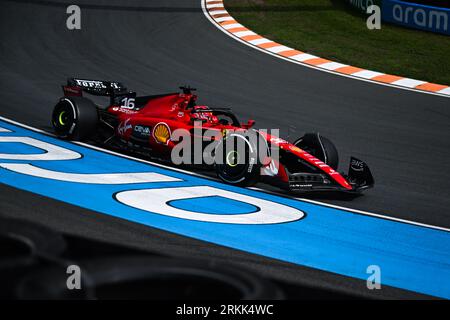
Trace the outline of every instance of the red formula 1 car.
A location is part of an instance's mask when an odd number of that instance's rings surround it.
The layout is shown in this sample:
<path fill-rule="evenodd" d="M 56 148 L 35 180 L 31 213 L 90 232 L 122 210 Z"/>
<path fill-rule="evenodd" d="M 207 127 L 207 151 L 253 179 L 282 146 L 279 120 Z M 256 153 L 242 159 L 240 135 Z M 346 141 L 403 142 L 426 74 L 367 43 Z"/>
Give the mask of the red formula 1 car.
<path fill-rule="evenodd" d="M 176 148 L 182 143 L 177 134 L 181 129 L 193 138 L 190 143 L 201 140 L 201 150 L 190 155 L 189 160 L 199 155 L 204 164 L 214 169 L 221 180 L 230 184 L 245 186 L 251 185 L 260 180 L 291 191 L 332 191 L 359 192 L 374 186 L 374 180 L 368 166 L 362 161 L 352 157 L 350 161 L 348 174 L 343 174 L 336 171 L 338 164 L 338 152 L 330 140 L 316 133 L 309 133 L 291 143 L 265 131 L 252 129 L 255 121 L 251 120 L 242 125 L 230 109 L 201 106 L 196 105 L 197 96 L 192 92 L 196 89 L 188 87 L 179 87 L 183 92 L 157 95 L 137 96 L 135 92 L 128 91 L 121 83 L 105 81 L 69 78 L 67 85 L 63 86 L 64 95 L 56 105 L 53 112 L 52 121 L 56 134 L 61 138 L 73 140 L 87 140 L 147 155 L 152 158 L 171 159 Z M 82 95 L 84 94 L 109 97 L 110 101 L 107 106 L 101 107 Z M 209 157 L 202 157 L 212 142 L 216 142 Z M 244 148 L 224 149 L 225 144 L 235 146 L 241 141 Z M 225 152 L 217 152 L 221 147 Z M 250 136 L 258 136 L 256 140 Z"/>

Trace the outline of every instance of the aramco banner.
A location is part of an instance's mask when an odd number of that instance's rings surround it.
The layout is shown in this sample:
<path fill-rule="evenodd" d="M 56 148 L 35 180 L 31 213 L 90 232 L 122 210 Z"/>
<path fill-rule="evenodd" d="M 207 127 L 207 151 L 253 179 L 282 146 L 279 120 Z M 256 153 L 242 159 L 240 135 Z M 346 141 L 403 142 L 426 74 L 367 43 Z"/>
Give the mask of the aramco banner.
<path fill-rule="evenodd" d="M 404 27 L 418 29 L 426 31 L 448 35 L 450 35 L 450 8 L 437 7 L 419 4 L 397 0 L 347 0 L 345 1 L 359 11 L 367 14 L 367 8 L 373 5 L 377 5 L 381 7 L 382 11 L 382 21 L 403 26 Z"/>
<path fill-rule="evenodd" d="M 434 7 L 395 0 L 384 0 L 382 7 L 382 19 L 383 21 L 401 25 L 405 27 L 418 29 L 448 35 L 450 35 L 450 27 L 449 23 L 450 17 L 450 9 Z"/>

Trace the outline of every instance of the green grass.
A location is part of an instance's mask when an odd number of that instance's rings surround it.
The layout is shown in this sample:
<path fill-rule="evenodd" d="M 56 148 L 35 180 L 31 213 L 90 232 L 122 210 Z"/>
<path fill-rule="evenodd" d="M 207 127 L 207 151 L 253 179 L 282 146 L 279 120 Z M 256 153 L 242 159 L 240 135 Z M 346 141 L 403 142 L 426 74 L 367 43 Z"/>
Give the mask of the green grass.
<path fill-rule="evenodd" d="M 399 27 L 383 23 L 381 30 L 368 30 L 366 26 L 366 19 L 364 15 L 356 11 L 342 0 L 225 0 L 225 6 L 232 16 L 242 24 L 253 31 L 270 39 L 296 49 L 335 61 L 376 71 L 442 84 L 450 84 L 450 37 L 426 32 Z"/>

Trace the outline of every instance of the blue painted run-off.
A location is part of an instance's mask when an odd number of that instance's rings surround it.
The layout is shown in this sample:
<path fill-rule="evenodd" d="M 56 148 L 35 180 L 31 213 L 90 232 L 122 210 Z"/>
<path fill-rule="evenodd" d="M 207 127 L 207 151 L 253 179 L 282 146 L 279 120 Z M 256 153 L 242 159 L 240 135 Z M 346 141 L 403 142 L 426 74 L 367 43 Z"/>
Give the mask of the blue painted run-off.
<path fill-rule="evenodd" d="M 0 169 L 0 182 L 22 189 L 120 218 L 187 236 L 269 257 L 365 280 L 369 276 L 366 272 L 368 265 L 378 265 L 381 269 L 381 284 L 387 285 L 450 299 L 450 232 L 442 231 L 368 216 L 246 189 L 234 187 L 187 174 L 97 151 L 57 139 L 0 121 L 0 126 L 16 132 L 1 132 L 0 136 L 28 136 L 81 153 L 84 157 L 78 160 L 60 161 L 16 161 L 0 160 L 1 162 L 28 163 L 50 170 L 78 173 L 156 172 L 183 180 L 178 182 L 148 183 L 129 185 L 90 185 L 39 178 Z M 159 215 L 136 209 L 116 202 L 112 195 L 117 192 L 132 189 L 148 189 L 165 187 L 200 186 L 214 187 L 284 204 L 301 210 L 307 214 L 303 219 L 289 223 L 266 225 L 243 225 L 201 222 Z M 209 206 L 214 207 L 210 213 L 225 214 L 251 213 L 255 208 L 247 204 L 226 200 L 230 211 L 225 211 L 219 207 L 220 199 L 211 196 L 211 199 L 200 199 L 190 204 L 188 200 L 181 200 L 172 204 L 178 208 L 186 209 L 191 206 L 204 213 Z M 0 153 L 13 153 L 19 150 L 17 146 L 0 142 Z M 22 151 L 28 154 L 31 149 L 27 148 Z"/>

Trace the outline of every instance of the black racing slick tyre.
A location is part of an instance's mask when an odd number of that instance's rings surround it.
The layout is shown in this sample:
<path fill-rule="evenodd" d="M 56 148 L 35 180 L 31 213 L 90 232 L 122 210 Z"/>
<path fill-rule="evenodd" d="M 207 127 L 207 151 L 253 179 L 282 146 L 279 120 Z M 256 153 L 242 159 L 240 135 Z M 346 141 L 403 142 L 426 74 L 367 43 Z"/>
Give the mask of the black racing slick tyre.
<path fill-rule="evenodd" d="M 266 279 L 237 266 L 222 264 L 213 261 L 155 257 L 149 256 L 125 256 L 121 255 L 87 260 L 78 262 L 82 271 L 81 290 L 67 290 L 67 275 L 65 266 L 52 266 L 48 268 L 40 268 L 29 274 L 17 283 L 15 290 L 17 298 L 27 300 L 44 299 L 48 300 L 75 299 L 122 300 L 136 299 L 161 300 L 190 300 L 194 299 L 207 300 L 228 300 L 233 299 L 252 300 L 256 299 L 267 300 L 284 299 L 284 293 L 277 285 Z"/>
<path fill-rule="evenodd" d="M 5 218 L 0 216 L 0 284 L 1 282 L 0 297 L 1 300 L 14 298 L 14 289 L 20 279 L 37 268 L 62 255 L 66 249 L 66 240 L 62 235 L 44 226 L 26 221 L 17 219 Z"/>
<path fill-rule="evenodd" d="M 60 138 L 78 141 L 82 141 L 95 133 L 98 123 L 98 115 L 97 108 L 93 102 L 86 98 L 82 97 L 64 97 L 55 105 L 52 117 L 52 124 L 56 133 Z"/>
<path fill-rule="evenodd" d="M 216 147 L 215 158 L 215 168 L 217 176 L 226 183 L 241 186 L 250 186 L 255 184 L 259 180 L 261 163 L 258 160 L 258 150 L 257 145 L 251 137 L 250 131 L 249 133 L 234 132 L 224 137 Z"/>
<path fill-rule="evenodd" d="M 294 145 L 307 152 L 319 159 L 331 167 L 336 170 L 338 169 L 339 159 L 337 148 L 335 146 L 329 139 L 316 133 L 307 133 L 302 137 L 298 139 L 294 142 Z"/>

